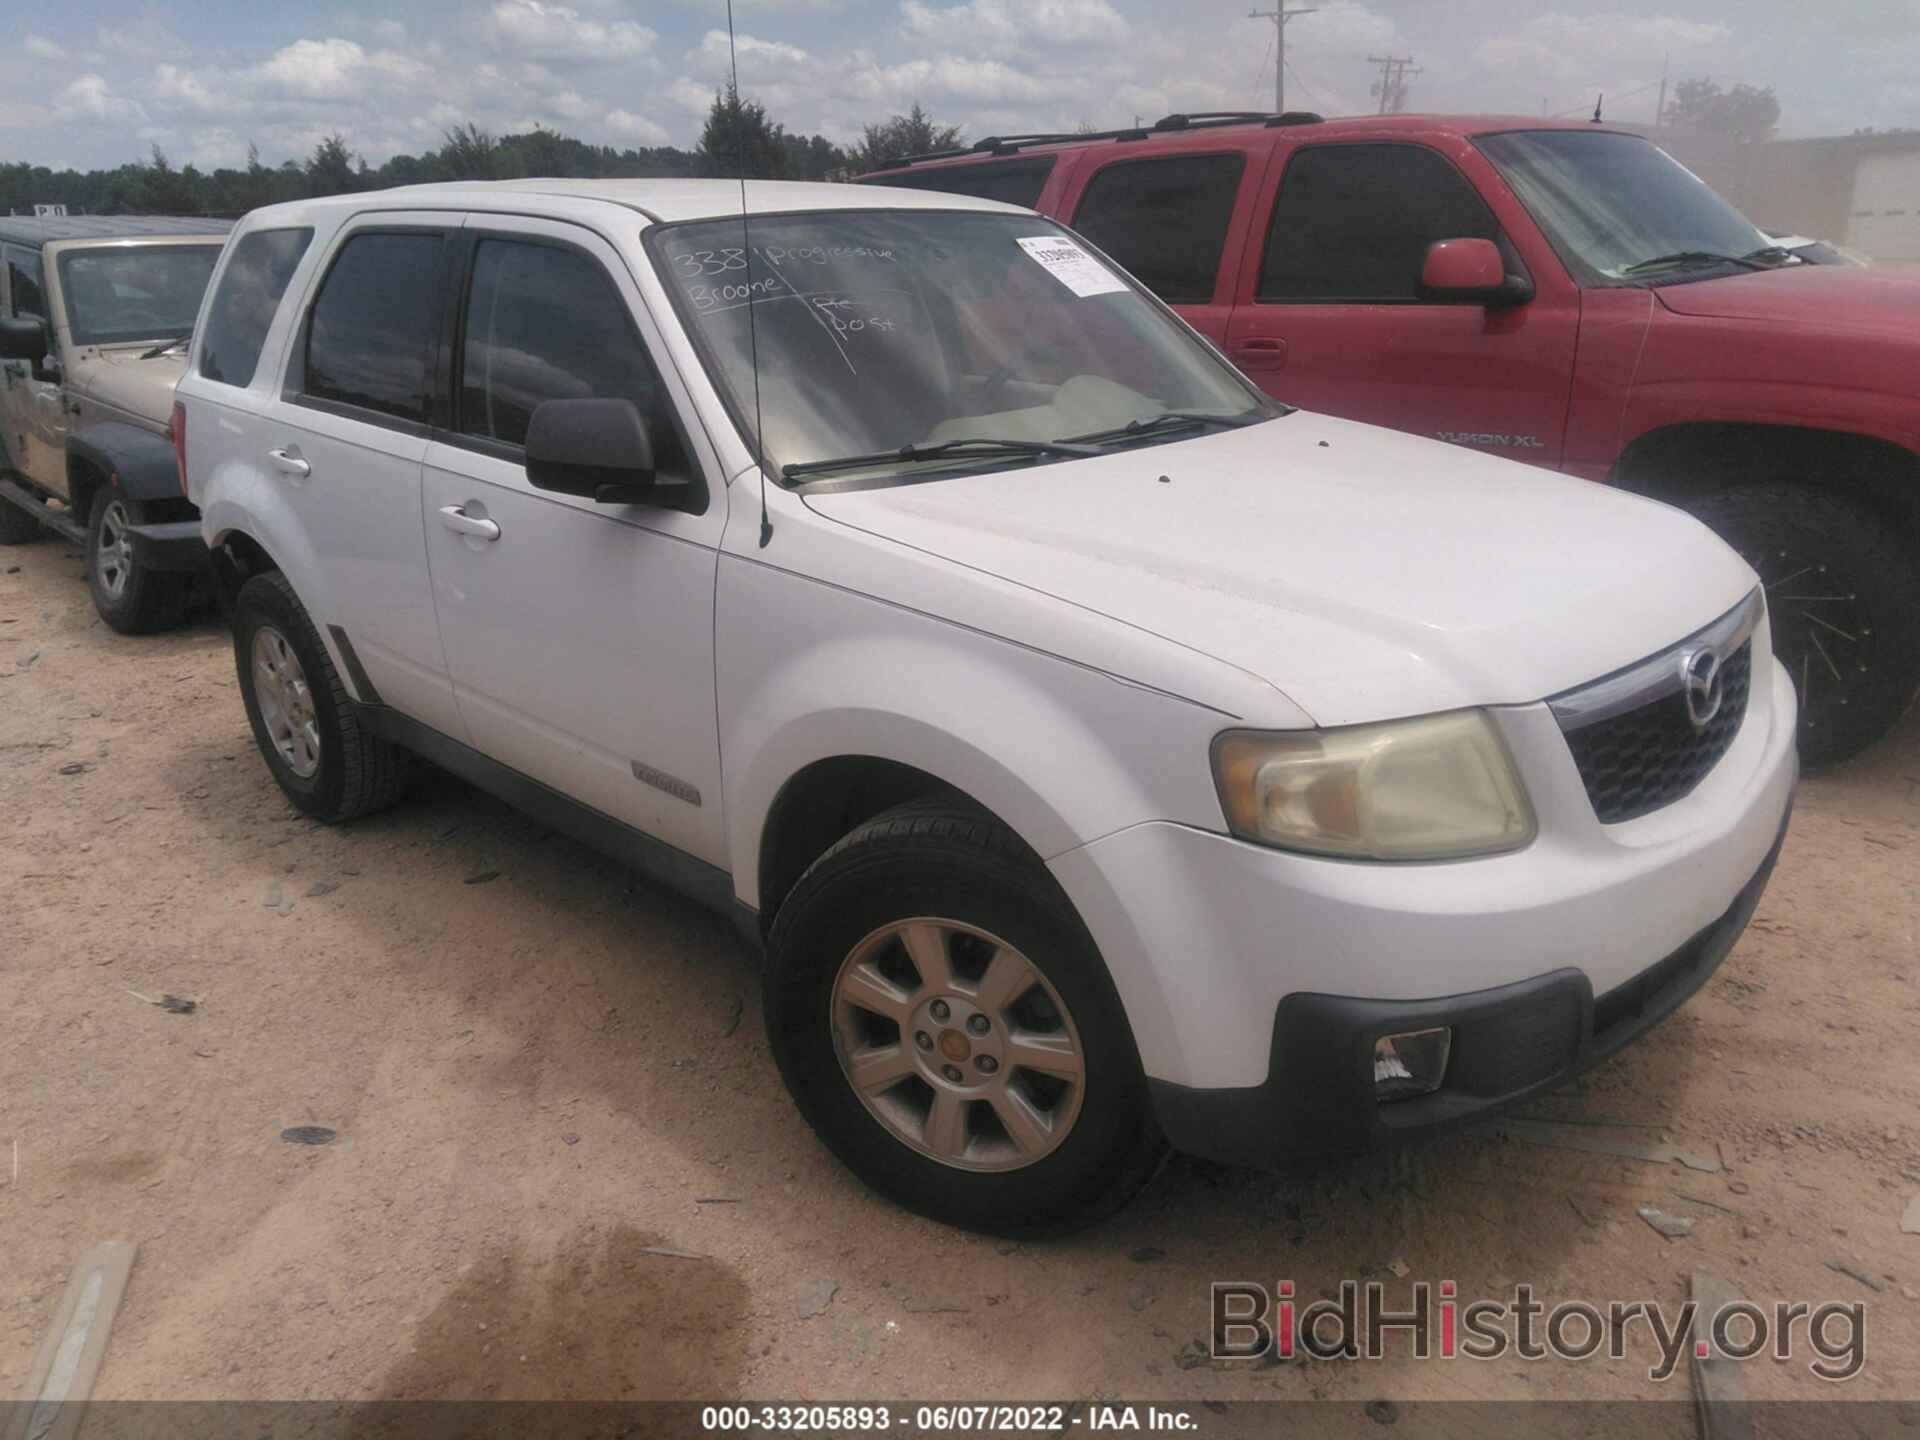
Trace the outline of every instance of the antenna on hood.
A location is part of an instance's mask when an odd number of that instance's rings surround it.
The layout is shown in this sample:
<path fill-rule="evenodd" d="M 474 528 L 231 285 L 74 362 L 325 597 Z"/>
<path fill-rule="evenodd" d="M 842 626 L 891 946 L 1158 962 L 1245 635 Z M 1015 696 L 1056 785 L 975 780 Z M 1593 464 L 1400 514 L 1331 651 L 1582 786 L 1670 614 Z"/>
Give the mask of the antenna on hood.
<path fill-rule="evenodd" d="M 766 548 L 773 532 L 766 499 L 766 473 L 757 344 L 756 299 L 753 293 L 752 256 L 747 188 L 747 144 L 744 122 L 744 110 L 739 89 L 732 0 L 726 0 L 730 69 L 730 100 L 736 139 L 737 167 L 740 187 L 743 249 L 747 264 L 748 297 L 746 306 L 754 392 L 754 453 L 760 481 L 760 515 L 759 547 Z"/>
<path fill-rule="evenodd" d="M 1604 94 L 1602 91 L 1597 97 L 1591 123 L 1597 124 L 1602 123 L 1602 106 L 1604 99 Z"/>

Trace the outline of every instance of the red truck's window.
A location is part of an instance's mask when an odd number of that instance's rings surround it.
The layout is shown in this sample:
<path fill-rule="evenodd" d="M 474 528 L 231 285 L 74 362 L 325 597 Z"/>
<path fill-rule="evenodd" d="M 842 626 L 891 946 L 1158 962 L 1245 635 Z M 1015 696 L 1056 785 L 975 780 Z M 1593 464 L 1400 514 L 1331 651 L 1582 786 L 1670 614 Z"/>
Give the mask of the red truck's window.
<path fill-rule="evenodd" d="M 1204 304 L 1212 299 L 1221 254 L 1244 167 L 1244 155 L 1182 155 L 1109 164 L 1094 175 L 1081 199 L 1072 224 L 1163 300 L 1172 303 Z"/>
<path fill-rule="evenodd" d="M 1258 292 L 1262 302 L 1310 302 L 1403 303 L 1421 300 L 1419 279 L 1428 247 L 1436 241 L 1457 238 L 1501 239 L 1496 221 L 1477 193 L 1449 162 L 1432 150 L 1406 144 L 1310 146 L 1297 151 L 1286 168 L 1274 208 Z"/>
<path fill-rule="evenodd" d="M 861 182 L 889 187 L 921 189 L 969 196 L 1032 208 L 1036 204 L 1058 158 L 1050 155 L 1018 158 L 1007 161 L 932 167 L 872 178 Z"/>

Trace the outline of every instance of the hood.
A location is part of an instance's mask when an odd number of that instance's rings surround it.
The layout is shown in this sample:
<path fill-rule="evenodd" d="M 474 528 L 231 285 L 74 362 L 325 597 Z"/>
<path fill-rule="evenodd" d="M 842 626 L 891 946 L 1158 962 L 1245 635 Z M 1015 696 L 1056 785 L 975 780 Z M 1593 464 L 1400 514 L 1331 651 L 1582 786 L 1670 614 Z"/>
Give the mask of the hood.
<path fill-rule="evenodd" d="M 1875 332 L 1910 340 L 1920 335 L 1920 269 L 1803 265 L 1780 270 L 1749 272 L 1707 280 L 1659 286 L 1652 291 L 1663 307 L 1673 313 L 1700 318 L 1743 319 L 1861 333 Z"/>
<path fill-rule="evenodd" d="M 164 429 L 171 419 L 174 389 L 187 364 L 184 349 L 171 351 L 151 359 L 142 359 L 146 351 L 137 347 L 87 351 L 76 363 L 68 386 L 82 395 Z"/>
<path fill-rule="evenodd" d="M 1604 487 L 1401 433 L 1303 412 L 1244 429 L 1078 461 L 889 488 L 806 495 L 817 514 L 1109 616 L 1262 677 L 1323 725 L 1356 723 L 1479 705 L 1533 702 L 1607 674 L 1679 640 L 1734 606 L 1757 582 L 1747 565 L 1700 524 L 1681 512 Z"/>

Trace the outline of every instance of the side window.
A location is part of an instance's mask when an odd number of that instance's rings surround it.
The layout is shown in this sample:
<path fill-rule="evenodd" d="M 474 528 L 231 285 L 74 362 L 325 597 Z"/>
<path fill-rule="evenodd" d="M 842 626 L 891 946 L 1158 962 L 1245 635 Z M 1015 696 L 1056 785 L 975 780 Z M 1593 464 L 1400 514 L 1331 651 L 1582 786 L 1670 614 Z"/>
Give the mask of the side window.
<path fill-rule="evenodd" d="M 1432 150 L 1409 144 L 1317 145 L 1297 151 L 1283 174 L 1271 221 L 1257 298 L 1266 302 L 1407 302 L 1421 300 L 1418 281 L 1428 247 L 1438 240 L 1457 238 L 1501 239 L 1496 221 L 1478 194 L 1448 161 Z"/>
<path fill-rule="evenodd" d="M 16 317 L 47 318 L 48 311 L 42 284 L 42 260 L 37 252 L 10 246 L 5 251 L 12 305 L 12 314 Z"/>
<path fill-rule="evenodd" d="M 861 182 L 883 186 L 920 189 L 993 200 L 1030 208 L 1035 206 L 1056 163 L 1056 156 L 1031 156 L 1003 161 L 929 167 Z"/>
<path fill-rule="evenodd" d="M 241 387 L 250 384 L 269 328 L 291 276 L 312 240 L 312 228 L 256 230 L 236 241 L 209 309 L 199 360 L 199 373 L 207 379 Z"/>
<path fill-rule="evenodd" d="M 351 236 L 335 258 L 312 308 L 304 353 L 304 394 L 424 424 L 429 415 L 430 349 L 440 310 L 441 234 L 426 232 L 365 232 Z"/>
<path fill-rule="evenodd" d="M 622 398 L 632 399 L 648 423 L 660 471 L 684 474 L 688 467 L 658 374 L 630 318 L 627 302 L 598 262 L 572 249 L 526 241 L 483 239 L 476 245 L 465 311 L 456 427 L 462 434 L 514 446 L 523 446 L 534 407 L 549 399 Z"/>
<path fill-rule="evenodd" d="M 1072 224 L 1158 296 L 1169 303 L 1201 304 L 1211 301 L 1223 246 L 1244 167 L 1244 156 L 1237 154 L 1181 156 L 1113 163 L 1097 172 L 1082 196 Z"/>

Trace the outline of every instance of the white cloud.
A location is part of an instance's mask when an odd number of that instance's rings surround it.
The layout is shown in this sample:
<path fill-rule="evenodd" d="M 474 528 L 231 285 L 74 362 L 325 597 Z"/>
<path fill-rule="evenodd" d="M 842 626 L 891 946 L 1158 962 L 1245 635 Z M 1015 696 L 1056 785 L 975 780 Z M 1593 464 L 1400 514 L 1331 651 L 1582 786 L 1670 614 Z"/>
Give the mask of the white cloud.
<path fill-rule="evenodd" d="M 60 59 L 65 57 L 66 53 L 65 49 L 55 41 L 37 34 L 29 33 L 24 37 L 23 48 L 28 56 L 40 59 Z"/>
<path fill-rule="evenodd" d="M 136 102 L 115 94 L 104 77 L 97 73 L 89 73 L 76 78 L 59 92 L 54 105 L 56 115 L 88 121 L 122 123 L 143 120 L 146 114 Z"/>
<path fill-rule="evenodd" d="M 1001 54 L 1034 43 L 1061 45 L 1116 45 L 1130 37 L 1132 27 L 1107 0 L 970 0 L 961 4 L 939 7 L 916 0 L 903 0 L 901 16 L 904 29 L 915 37 L 951 49 L 989 49 Z"/>
<path fill-rule="evenodd" d="M 596 62 L 631 60 L 649 55 L 657 39 L 656 31 L 630 20 L 603 21 L 589 18 L 570 6 L 542 0 L 495 0 L 491 12 L 492 32 L 502 47 L 521 57 Z"/>
<path fill-rule="evenodd" d="M 633 140 L 648 146 L 658 146 L 670 143 L 672 135 L 665 127 L 649 119 L 621 109 L 608 111 L 602 122 L 609 131 L 625 139 Z"/>
<path fill-rule="evenodd" d="M 708 113 L 717 92 L 716 88 L 705 85 L 682 75 L 668 87 L 667 96 L 674 104 L 691 113 L 701 115 Z"/>
<path fill-rule="evenodd" d="M 1473 58 L 1484 68 L 1509 71 L 1527 69 L 1561 84 L 1595 72 L 1594 66 L 1631 62 L 1658 72 L 1667 55 L 1685 56 L 1723 45 L 1732 37 L 1731 27 L 1725 23 L 1697 21 L 1675 16 L 1638 16 L 1610 13 L 1577 16 L 1551 11 L 1526 22 L 1515 31 L 1490 38 L 1478 46 Z"/>
<path fill-rule="evenodd" d="M 765 74 L 776 67 L 804 64 L 808 58 L 808 51 L 787 43 L 762 39 L 750 34 L 736 34 L 731 47 L 725 30 L 708 30 L 698 50 L 691 59 L 710 72 L 726 73 L 737 53 L 743 78 L 751 73 Z"/>
<path fill-rule="evenodd" d="M 194 72 L 166 62 L 156 67 L 151 95 L 156 101 L 174 103 L 196 111 L 209 112 L 225 108 L 231 103 L 231 98 L 218 98 L 205 78 Z"/>

